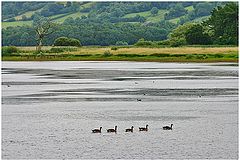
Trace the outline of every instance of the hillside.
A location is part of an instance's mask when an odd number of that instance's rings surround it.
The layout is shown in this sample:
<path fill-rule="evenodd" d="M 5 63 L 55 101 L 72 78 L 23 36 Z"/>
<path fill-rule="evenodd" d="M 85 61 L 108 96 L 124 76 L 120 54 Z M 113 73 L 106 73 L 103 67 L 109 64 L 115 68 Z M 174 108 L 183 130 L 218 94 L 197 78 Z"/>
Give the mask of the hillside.
<path fill-rule="evenodd" d="M 236 36 L 236 28 L 238 7 L 238 3 L 214 2 L 2 2 L 2 46 L 34 46 L 40 40 L 42 45 L 53 45 L 56 40 L 61 37 L 73 38 L 80 42 L 79 45 L 87 46 L 92 45 L 102 46 L 119 45 L 149 45 L 158 46 L 164 45 L 177 46 L 189 44 L 201 44 L 205 45 L 210 44 L 236 44 L 238 39 Z M 35 31 L 38 27 L 41 30 L 43 23 L 52 24 L 51 30 L 51 34 L 44 34 L 45 36 L 40 36 L 41 39 L 37 37 L 39 33 Z M 212 13 L 215 12 L 221 17 L 221 21 Z M 208 28 L 214 24 L 215 28 Z M 224 26 L 219 29 L 218 26 Z M 200 23 L 204 20 L 204 23 Z M 225 12 L 225 14 L 220 13 Z"/>
<path fill-rule="evenodd" d="M 11 26 L 17 26 L 30 25 L 33 19 L 36 14 L 40 14 L 42 16 L 47 17 L 59 23 L 63 23 L 66 19 L 71 18 L 75 19 L 83 17 L 86 18 L 96 17 L 96 18 L 113 23 L 123 22 L 126 23 L 131 23 L 135 22 L 139 23 L 156 23 L 164 20 L 171 22 L 175 24 L 181 24 L 192 21 L 200 20 L 204 17 L 209 16 L 212 9 L 218 5 L 223 4 L 214 2 L 213 3 L 203 2 L 183 2 L 179 3 L 173 2 L 3 2 L 2 5 L 2 29 Z"/>

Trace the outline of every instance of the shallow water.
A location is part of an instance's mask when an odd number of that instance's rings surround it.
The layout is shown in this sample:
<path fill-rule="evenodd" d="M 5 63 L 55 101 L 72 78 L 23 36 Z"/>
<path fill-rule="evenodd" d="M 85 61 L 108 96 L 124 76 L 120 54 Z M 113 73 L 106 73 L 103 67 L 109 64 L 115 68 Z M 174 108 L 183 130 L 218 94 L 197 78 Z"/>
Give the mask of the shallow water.
<path fill-rule="evenodd" d="M 100 62 L 2 62 L 2 159 L 238 159 L 238 68 L 237 64 L 221 63 L 208 64 L 186 63 L 101 62 Z M 174 123 L 172 131 L 162 131 L 162 126 L 169 124 Z M 99 134 L 92 134 L 90 130 L 103 126 L 103 132 Z M 145 125 L 149 125 L 149 132 L 139 132 L 137 128 Z M 118 133 L 106 133 L 106 128 L 113 128 L 118 125 Z M 134 125 L 134 133 L 124 133 L 125 129 Z"/>

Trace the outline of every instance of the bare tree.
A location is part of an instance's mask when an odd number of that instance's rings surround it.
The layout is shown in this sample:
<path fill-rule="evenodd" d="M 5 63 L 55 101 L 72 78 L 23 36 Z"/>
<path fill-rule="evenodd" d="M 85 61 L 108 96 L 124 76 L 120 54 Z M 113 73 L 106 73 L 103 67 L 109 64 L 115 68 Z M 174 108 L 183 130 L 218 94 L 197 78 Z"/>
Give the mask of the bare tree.
<path fill-rule="evenodd" d="M 42 47 L 43 39 L 47 36 L 51 34 L 56 31 L 56 24 L 50 21 L 52 20 L 44 18 L 39 20 L 35 23 L 34 27 L 36 34 L 36 42 L 37 40 L 36 49 L 39 53 L 40 52 Z"/>

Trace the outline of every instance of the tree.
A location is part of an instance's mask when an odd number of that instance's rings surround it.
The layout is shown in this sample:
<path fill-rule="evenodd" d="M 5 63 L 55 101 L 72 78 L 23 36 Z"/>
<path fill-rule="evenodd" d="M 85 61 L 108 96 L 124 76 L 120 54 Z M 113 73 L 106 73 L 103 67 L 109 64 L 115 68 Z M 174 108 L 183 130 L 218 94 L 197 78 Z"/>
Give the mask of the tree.
<path fill-rule="evenodd" d="M 72 4 L 73 3 L 68 1 L 66 4 L 66 7 L 71 7 Z"/>
<path fill-rule="evenodd" d="M 214 3 L 204 2 L 202 3 L 200 3 L 195 6 L 195 10 L 194 11 L 197 17 L 205 16 L 209 15 L 212 10 L 215 6 L 215 5 Z"/>
<path fill-rule="evenodd" d="M 56 24 L 50 21 L 50 19 L 46 18 L 42 18 L 40 17 L 39 19 L 33 22 L 33 27 L 35 31 L 36 35 L 36 40 L 37 42 L 36 49 L 39 53 L 41 50 L 43 39 L 47 36 L 53 33 L 54 31 L 55 33 L 56 28 Z"/>
<path fill-rule="evenodd" d="M 30 36 L 29 35 L 27 32 L 23 32 L 20 38 L 20 42 L 23 44 L 20 44 L 24 46 L 25 45 L 30 45 L 29 42 L 30 42 L 29 39 Z"/>
<path fill-rule="evenodd" d="M 171 19 L 177 17 L 179 17 L 186 14 L 187 12 L 187 11 L 183 6 L 181 3 L 177 3 L 179 4 L 173 5 L 174 6 L 170 8 L 169 12 L 164 15 L 164 17 L 166 20 Z"/>
<path fill-rule="evenodd" d="M 178 24 L 182 25 L 183 24 L 190 21 L 189 17 L 187 16 L 183 16 L 182 18 L 181 16 L 178 22 Z"/>
<path fill-rule="evenodd" d="M 227 3 L 224 7 L 220 6 L 219 6 L 213 10 L 211 16 L 208 20 L 204 22 L 204 25 L 209 28 L 209 32 L 213 32 L 213 40 L 214 38 L 216 44 L 233 44 L 237 45 L 238 43 L 238 24 L 239 26 L 238 17 L 238 7 L 237 3 L 233 2 L 229 2 L 231 3 Z"/>
<path fill-rule="evenodd" d="M 194 25 L 187 29 L 186 35 L 185 35 L 187 43 L 190 44 L 198 44 L 202 45 L 211 44 L 211 37 L 206 33 L 204 33 L 204 30 L 202 25 L 198 24 L 194 24 Z"/>
<path fill-rule="evenodd" d="M 186 34 L 189 28 L 190 28 L 195 24 L 190 23 L 186 23 L 186 24 L 181 25 L 176 28 L 177 29 L 172 30 L 172 31 L 168 36 L 170 43 L 171 46 L 178 46 L 187 44 L 186 38 Z"/>
<path fill-rule="evenodd" d="M 54 42 L 54 45 L 57 46 L 81 46 L 81 44 L 79 40 L 72 38 L 62 37 L 57 38 Z"/>
<path fill-rule="evenodd" d="M 150 12 L 151 12 L 152 15 L 156 15 L 158 12 L 159 11 L 157 7 L 153 7 Z"/>

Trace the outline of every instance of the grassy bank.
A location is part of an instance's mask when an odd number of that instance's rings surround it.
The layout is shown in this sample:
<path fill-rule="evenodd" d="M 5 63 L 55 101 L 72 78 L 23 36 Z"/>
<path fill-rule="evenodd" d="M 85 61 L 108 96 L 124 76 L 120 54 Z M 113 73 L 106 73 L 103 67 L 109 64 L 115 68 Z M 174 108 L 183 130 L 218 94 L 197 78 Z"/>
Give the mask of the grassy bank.
<path fill-rule="evenodd" d="M 39 54 L 34 54 L 35 47 L 20 47 L 18 52 L 10 55 L 3 56 L 2 59 L 4 61 L 143 61 L 166 62 L 238 62 L 238 47 L 189 47 L 167 48 L 153 48 L 119 47 L 92 47 L 70 48 L 61 48 L 43 47 L 43 53 Z"/>

